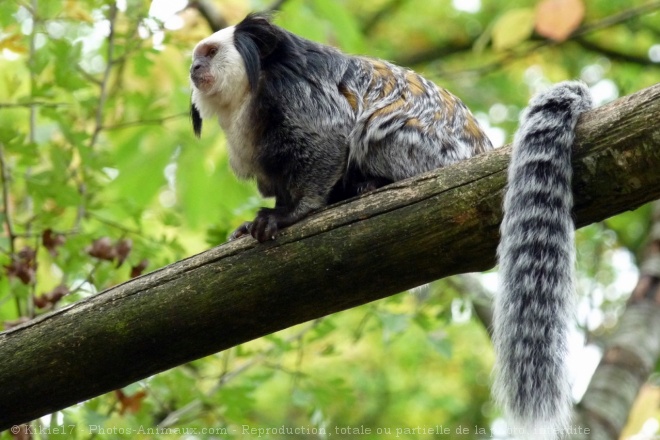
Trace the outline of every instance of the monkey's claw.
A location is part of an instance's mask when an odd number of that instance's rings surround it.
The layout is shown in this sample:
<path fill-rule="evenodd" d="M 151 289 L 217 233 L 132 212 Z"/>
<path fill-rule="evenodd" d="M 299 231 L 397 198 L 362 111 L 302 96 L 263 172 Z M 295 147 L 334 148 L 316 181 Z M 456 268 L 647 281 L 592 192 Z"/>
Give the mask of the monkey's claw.
<path fill-rule="evenodd" d="M 279 228 L 278 225 L 279 217 L 273 210 L 266 208 L 262 208 L 257 215 L 250 228 L 250 232 L 253 237 L 261 243 L 266 241 L 275 239 L 278 233 Z"/>
<path fill-rule="evenodd" d="M 228 241 L 232 241 L 246 235 L 250 235 L 250 230 L 252 226 L 252 222 L 245 222 L 239 226 L 229 237 Z"/>

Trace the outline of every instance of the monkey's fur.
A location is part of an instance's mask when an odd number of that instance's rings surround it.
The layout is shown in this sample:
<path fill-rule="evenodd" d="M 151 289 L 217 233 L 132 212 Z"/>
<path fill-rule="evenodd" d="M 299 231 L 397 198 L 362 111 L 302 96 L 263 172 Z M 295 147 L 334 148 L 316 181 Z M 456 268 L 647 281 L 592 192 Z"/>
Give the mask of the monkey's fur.
<path fill-rule="evenodd" d="M 413 72 L 381 60 L 346 55 L 333 48 L 304 39 L 272 24 L 266 16 L 250 15 L 239 24 L 222 30 L 196 44 L 190 74 L 193 85 L 191 115 L 196 135 L 201 135 L 202 119 L 217 117 L 227 137 L 231 167 L 239 178 L 254 178 L 262 195 L 275 197 L 275 208 L 261 208 L 254 221 L 243 224 L 231 235 L 232 239 L 249 234 L 261 242 L 275 238 L 279 230 L 294 223 L 319 208 L 381 186 L 466 159 L 492 149 L 492 145 L 468 109 L 459 99 Z M 573 227 L 571 219 L 570 158 L 574 127 L 579 114 L 590 106 L 587 89 L 577 83 L 563 83 L 535 99 L 526 112 L 514 147 L 499 250 L 503 290 L 496 303 L 495 342 L 498 351 L 496 393 L 517 426 L 530 429 L 547 424 L 551 429 L 567 426 L 570 404 L 564 368 L 565 340 L 572 291 Z"/>

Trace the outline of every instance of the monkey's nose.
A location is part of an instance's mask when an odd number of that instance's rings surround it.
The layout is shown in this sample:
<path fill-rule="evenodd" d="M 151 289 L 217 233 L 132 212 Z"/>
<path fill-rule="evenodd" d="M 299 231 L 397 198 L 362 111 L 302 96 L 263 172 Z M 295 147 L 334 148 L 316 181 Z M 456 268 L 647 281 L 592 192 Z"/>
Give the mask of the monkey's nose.
<path fill-rule="evenodd" d="M 192 64 L 190 69 L 190 73 L 191 75 L 197 71 L 201 68 L 202 68 L 204 64 L 203 60 L 199 59 L 195 59 Z"/>

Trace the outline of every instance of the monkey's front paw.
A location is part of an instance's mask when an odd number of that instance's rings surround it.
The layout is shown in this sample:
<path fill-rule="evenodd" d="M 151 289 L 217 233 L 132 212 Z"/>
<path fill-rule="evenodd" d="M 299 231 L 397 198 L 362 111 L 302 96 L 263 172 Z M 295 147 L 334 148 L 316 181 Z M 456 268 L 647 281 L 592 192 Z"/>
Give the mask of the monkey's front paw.
<path fill-rule="evenodd" d="M 252 222 L 245 222 L 239 226 L 229 237 L 229 241 L 231 241 L 246 235 L 250 235 L 250 230 L 252 226 Z"/>
<path fill-rule="evenodd" d="M 278 234 L 279 229 L 287 226 L 293 223 L 290 215 L 277 208 L 263 208 L 259 210 L 254 221 L 244 223 L 235 230 L 229 237 L 230 241 L 246 235 L 250 235 L 260 242 L 263 242 L 275 239 Z"/>
<path fill-rule="evenodd" d="M 258 212 L 257 216 L 250 226 L 250 234 L 261 243 L 266 241 L 275 239 L 278 233 L 279 228 L 278 225 L 279 218 L 274 209 L 267 208 L 263 208 Z"/>

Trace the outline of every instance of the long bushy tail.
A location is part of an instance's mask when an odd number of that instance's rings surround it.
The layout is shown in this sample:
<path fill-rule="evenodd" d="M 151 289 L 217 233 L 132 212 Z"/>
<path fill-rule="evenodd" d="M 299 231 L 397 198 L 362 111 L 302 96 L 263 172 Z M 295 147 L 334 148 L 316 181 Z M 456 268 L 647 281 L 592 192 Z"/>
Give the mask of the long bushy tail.
<path fill-rule="evenodd" d="M 571 156 L 575 126 L 581 113 L 591 108 L 591 98 L 587 87 L 580 82 L 563 82 L 533 98 L 523 115 L 519 129 L 515 136 L 512 157 L 508 173 L 508 187 L 504 201 L 504 214 L 498 251 L 500 270 L 500 290 L 495 303 L 494 334 L 496 357 L 495 395 L 505 409 L 519 438 L 561 438 L 560 431 L 568 427 L 572 408 L 565 361 L 567 349 L 566 339 L 570 322 L 574 292 L 573 269 L 575 256 L 573 223 L 571 213 L 573 202 L 571 183 L 572 171 Z"/>

